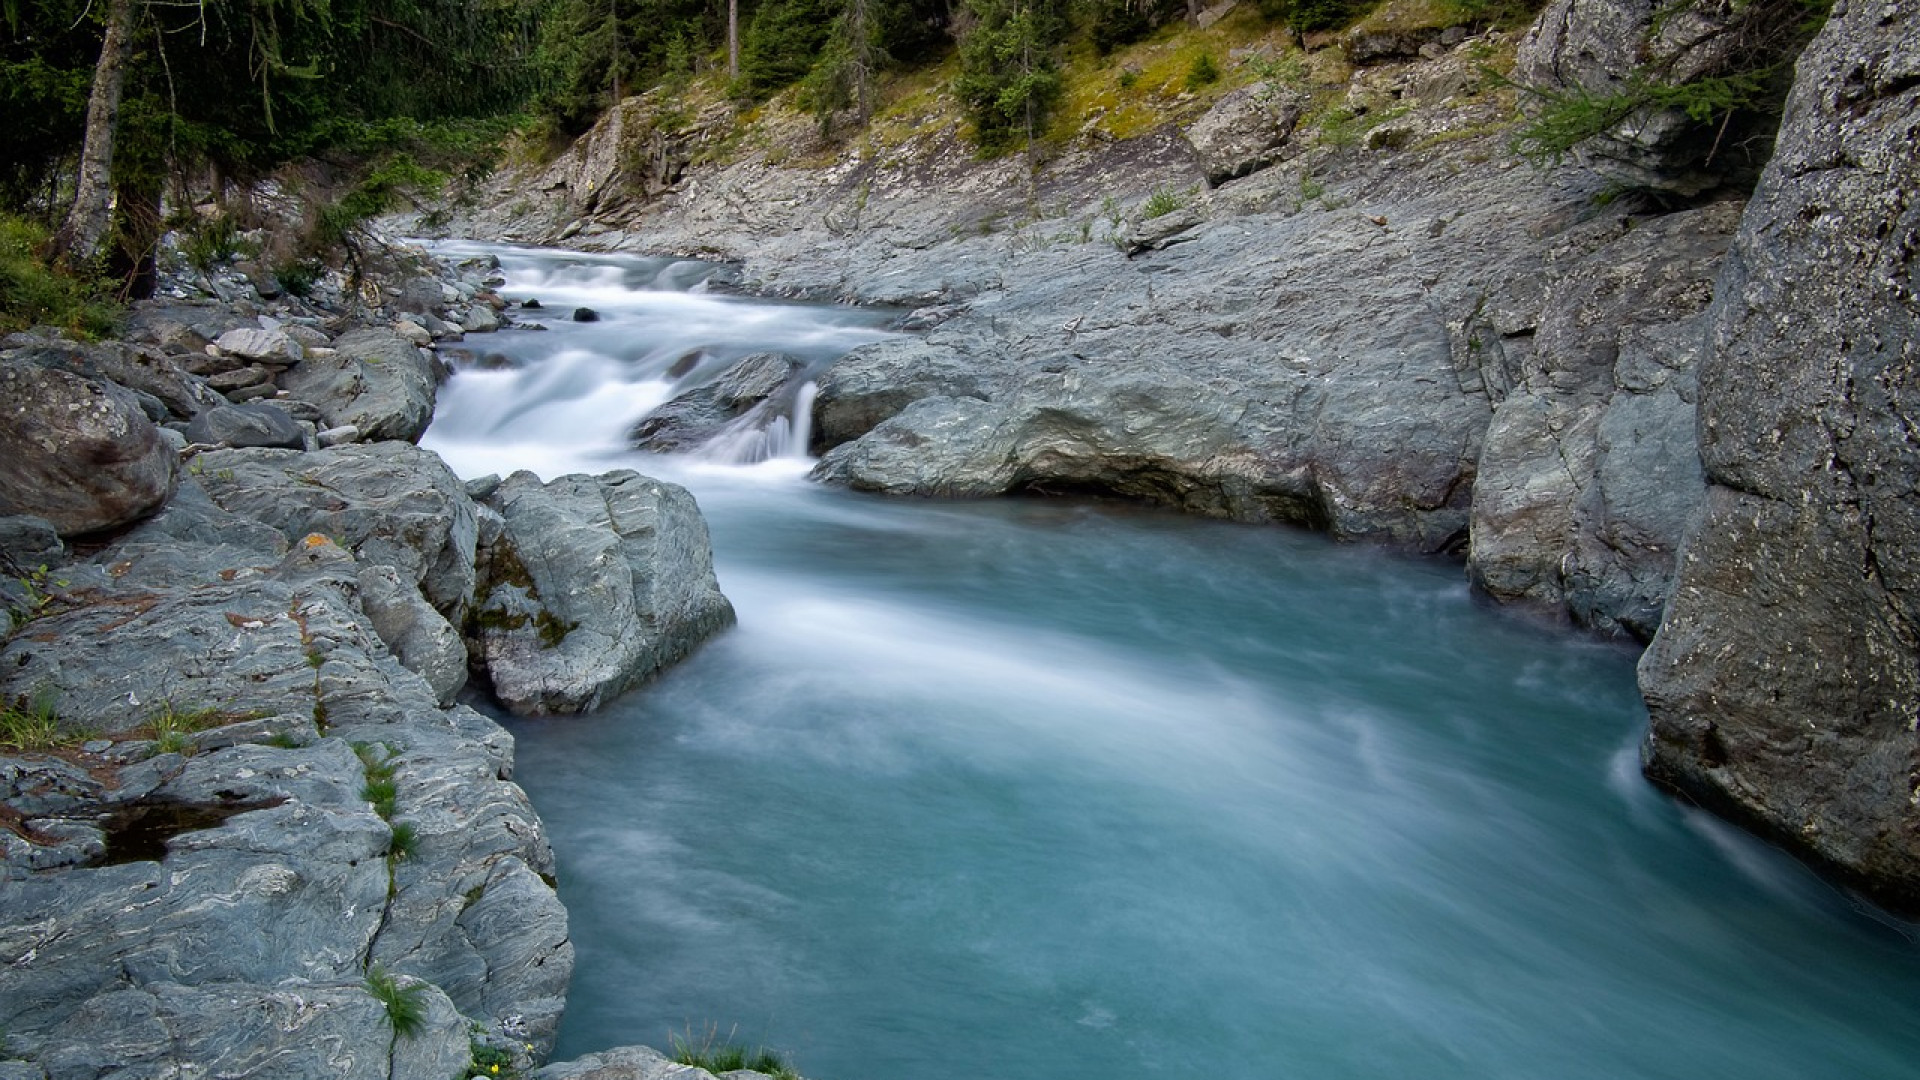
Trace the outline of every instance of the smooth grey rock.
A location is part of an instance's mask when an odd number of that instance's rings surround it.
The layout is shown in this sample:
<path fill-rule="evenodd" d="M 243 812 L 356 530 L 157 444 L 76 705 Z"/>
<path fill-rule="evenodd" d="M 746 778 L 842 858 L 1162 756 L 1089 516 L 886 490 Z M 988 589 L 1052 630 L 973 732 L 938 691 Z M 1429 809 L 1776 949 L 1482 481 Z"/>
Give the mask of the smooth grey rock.
<path fill-rule="evenodd" d="M 291 545 L 315 534 L 348 547 L 362 562 L 395 566 L 417 585 L 430 603 L 452 622 L 459 623 L 474 589 L 474 507 L 461 482 L 437 455 L 402 442 L 337 446 L 308 453 L 259 449 L 218 451 L 201 455 L 200 479 L 214 502 L 230 512 L 274 526 Z"/>
<path fill-rule="evenodd" d="M 1896 2 L 1841 6 L 1802 57 L 1774 158 L 1752 198 L 1716 289 L 1700 376 L 1700 451 L 1710 485 L 1703 517 L 1687 541 L 1678 586 L 1658 636 L 1640 663 L 1640 682 L 1652 717 L 1644 764 L 1650 777 L 1762 833 L 1896 909 L 1920 912 L 1920 748 L 1912 727 L 1920 706 L 1920 579 L 1920 453 L 1912 434 L 1912 402 L 1920 388 L 1920 298 L 1914 285 L 1920 222 L 1910 194 L 1920 187 L 1913 137 L 1920 119 L 1920 4 Z"/>
<path fill-rule="evenodd" d="M 64 538 L 98 533 L 126 526 L 156 511 L 174 491 L 177 457 L 153 423 L 123 394 L 104 384 L 60 371 L 0 358 L 0 459 L 10 464 L 0 471 L 0 514 L 37 516 L 50 521 Z"/>
<path fill-rule="evenodd" d="M 280 376 L 280 385 L 291 396 L 319 407 L 327 427 L 356 426 L 366 441 L 397 440 L 416 442 L 431 418 L 439 378 L 435 367 L 409 340 L 390 330 L 364 329 L 344 334 L 335 341 L 333 356 L 312 357 Z"/>
<path fill-rule="evenodd" d="M 729 425 L 780 396 L 791 406 L 794 380 L 803 369 L 802 361 L 783 353 L 762 352 L 741 358 L 709 383 L 681 393 L 652 412 L 635 426 L 631 438 L 637 448 L 661 452 L 686 451 L 709 441 Z"/>
<path fill-rule="evenodd" d="M 706 527 L 690 494 L 680 487 L 621 469 L 598 477 L 569 475 L 544 484 L 532 473 L 518 472 L 502 481 L 487 503 L 503 517 L 500 535 L 481 551 L 481 582 L 469 624 L 469 652 L 487 673 L 496 696 L 514 712 L 536 715 L 589 711 L 649 677 L 734 621 L 733 610 L 715 582 Z"/>
<path fill-rule="evenodd" d="M 813 416 L 814 450 L 817 454 L 862 436 L 918 399 L 935 396 L 983 396 L 990 381 L 981 372 L 993 364 L 981 356 L 987 345 L 968 341 L 966 348 L 950 342 L 901 337 L 865 345 L 844 356 L 818 378 Z"/>
<path fill-rule="evenodd" d="M 286 368 L 300 363 L 305 356 L 303 347 L 283 331 L 252 328 L 236 328 L 220 335 L 213 344 L 224 353 L 278 368 Z"/>
<path fill-rule="evenodd" d="M 234 447 L 267 447 L 300 450 L 305 448 L 305 434 L 296 421 L 284 411 L 269 405 L 243 404 L 220 406 L 203 412 L 188 424 L 183 433 L 189 442 L 205 445 L 224 445 Z"/>

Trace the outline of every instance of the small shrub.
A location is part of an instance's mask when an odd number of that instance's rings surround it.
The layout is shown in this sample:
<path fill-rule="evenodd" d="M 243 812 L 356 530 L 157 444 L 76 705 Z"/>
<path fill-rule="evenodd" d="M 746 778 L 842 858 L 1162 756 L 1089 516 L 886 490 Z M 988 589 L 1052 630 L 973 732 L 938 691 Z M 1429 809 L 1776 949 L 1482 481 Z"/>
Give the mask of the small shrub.
<path fill-rule="evenodd" d="M 1186 85 L 1189 90 L 1197 90 L 1218 81 L 1222 74 L 1218 64 L 1209 52 L 1201 52 L 1194 57 L 1189 67 L 1186 77 Z"/>
<path fill-rule="evenodd" d="M 49 246 L 49 233 L 35 222 L 10 214 L 0 213 L 0 334 L 42 324 L 60 327 L 94 339 L 115 332 L 122 313 L 111 301 L 109 285 L 99 280 L 83 278 L 51 267 L 43 257 Z"/>
<path fill-rule="evenodd" d="M 376 965 L 368 970 L 365 980 L 365 986 L 369 994 L 383 1005 L 395 1036 L 410 1038 L 424 1030 L 428 1008 L 425 983 L 409 979 L 405 981 Z"/>
<path fill-rule="evenodd" d="M 231 217 L 221 214 L 210 218 L 196 220 L 184 233 L 180 241 L 180 251 L 191 266 L 205 273 L 219 263 L 234 256 L 239 250 L 239 230 Z"/>
<path fill-rule="evenodd" d="M 1130 90 L 1136 86 L 1139 81 L 1141 74 L 1139 70 L 1129 67 L 1121 70 L 1117 77 L 1117 83 L 1121 90 Z"/>

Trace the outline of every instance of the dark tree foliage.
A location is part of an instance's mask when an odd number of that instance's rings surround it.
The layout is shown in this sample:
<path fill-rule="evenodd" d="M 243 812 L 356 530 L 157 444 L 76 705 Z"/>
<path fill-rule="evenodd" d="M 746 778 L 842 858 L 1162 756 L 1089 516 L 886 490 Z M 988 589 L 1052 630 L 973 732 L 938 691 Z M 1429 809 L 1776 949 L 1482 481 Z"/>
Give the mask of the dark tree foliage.
<path fill-rule="evenodd" d="M 975 21 L 960 43 L 961 70 L 953 88 L 974 123 L 976 140 L 986 150 L 1004 149 L 1023 140 L 1031 142 L 1043 125 L 1062 88 L 1056 53 L 1066 34 L 1067 24 L 1062 0 L 968 0 L 968 8 Z"/>
<path fill-rule="evenodd" d="M 1297 31 L 1318 31 L 1335 29 L 1345 26 L 1376 5 L 1376 0 L 1259 0 L 1258 5 L 1262 14 Z"/>
<path fill-rule="evenodd" d="M 755 12 L 743 36 L 739 90 L 748 97 L 762 98 L 801 79 L 820 61 L 833 34 L 834 24 L 844 6 L 843 0 L 764 0 Z"/>

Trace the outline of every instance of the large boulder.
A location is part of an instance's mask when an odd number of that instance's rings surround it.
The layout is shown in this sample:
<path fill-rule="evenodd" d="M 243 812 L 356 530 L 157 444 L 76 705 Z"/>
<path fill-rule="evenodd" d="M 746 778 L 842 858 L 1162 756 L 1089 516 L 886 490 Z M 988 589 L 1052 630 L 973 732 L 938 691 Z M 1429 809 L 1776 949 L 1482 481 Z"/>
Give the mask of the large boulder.
<path fill-rule="evenodd" d="M 864 435 L 914 401 L 931 396 L 980 396 L 989 382 L 982 370 L 993 368 L 992 344 L 976 340 L 952 341 L 898 337 L 859 347 L 840 359 L 819 377 L 813 412 L 813 448 L 819 454 Z"/>
<path fill-rule="evenodd" d="M 189 442 L 207 445 L 223 445 L 237 448 L 258 447 L 300 450 L 305 448 L 305 432 L 285 410 L 264 404 L 218 405 L 199 414 L 182 431 Z"/>
<path fill-rule="evenodd" d="M 1262 82 L 1231 91 L 1183 132 L 1204 168 L 1208 184 L 1217 186 L 1268 167 L 1280 159 L 1297 123 L 1311 102 L 1306 95 L 1275 82 Z"/>
<path fill-rule="evenodd" d="M 1716 291 L 1700 378 L 1700 448 L 1709 483 L 1704 518 L 1688 540 L 1672 605 L 1639 670 L 1652 721 L 1644 761 L 1650 777 L 1756 829 L 1900 910 L 1920 910 L 1920 744 L 1913 729 L 1920 702 L 1920 451 L 1913 423 L 1920 386 L 1920 301 L 1913 272 L 1920 245 L 1920 157 L 1913 152 L 1920 119 L 1920 4 L 1897 2 L 1842 6 L 1801 58 L 1778 149 L 1747 210 Z"/>
<path fill-rule="evenodd" d="M 13 359 L 0 359 L 0 459 L 8 463 L 0 472 L 0 515 L 30 515 L 47 519 L 66 537 L 101 533 L 126 526 L 156 511 L 175 490 L 177 457 L 171 445 L 128 393 L 108 384 Z"/>
<path fill-rule="evenodd" d="M 334 342 L 332 355 L 311 356 L 280 375 L 279 384 L 292 397 L 318 406 L 329 429 L 352 425 L 364 441 L 399 440 L 415 442 L 431 420 L 440 374 L 438 363 L 393 330 L 363 329 L 344 334 Z"/>
<path fill-rule="evenodd" d="M 491 682 L 495 695 L 514 712 L 535 715 L 584 712 L 635 686 L 734 621 L 733 608 L 716 586 L 706 526 L 690 494 L 682 488 L 621 469 L 598 477 L 571 474 L 544 484 L 530 472 L 514 473 L 486 498 L 501 520 L 481 551 L 481 581 L 469 623 L 469 651 Z"/>
<path fill-rule="evenodd" d="M 100 381 L 114 383 L 141 396 L 143 406 L 151 419 L 189 418 L 226 402 L 217 392 L 187 371 L 177 360 L 149 347 L 135 346 L 117 342 L 78 343 L 62 339 L 36 338 L 23 335 L 8 339 L 21 344 L 10 353 L 15 359 Z M 164 414 L 155 415 L 155 404 Z"/>

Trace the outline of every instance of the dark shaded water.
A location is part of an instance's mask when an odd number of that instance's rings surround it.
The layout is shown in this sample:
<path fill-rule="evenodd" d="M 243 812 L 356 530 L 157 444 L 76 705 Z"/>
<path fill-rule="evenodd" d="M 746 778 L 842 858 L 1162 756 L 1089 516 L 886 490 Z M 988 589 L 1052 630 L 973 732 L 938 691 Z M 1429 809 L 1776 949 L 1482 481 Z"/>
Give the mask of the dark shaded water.
<path fill-rule="evenodd" d="M 795 461 L 745 468 L 630 457 L 627 461 L 693 487 L 712 524 L 721 582 L 741 624 L 658 682 L 592 717 L 515 724 L 523 782 L 552 829 L 579 957 L 561 1054 L 709 1029 L 782 1049 L 816 1080 L 1217 1078 L 1920 1077 L 1920 956 L 1909 928 L 1874 918 L 1776 852 L 1654 793 L 1637 775 L 1636 744 L 1644 724 L 1628 654 L 1475 603 L 1454 563 L 1412 561 L 1284 530 L 1240 527 L 1110 507 L 1025 501 L 967 505 L 883 502 L 806 485 Z M 620 463 L 615 432 L 667 394 L 648 358 L 681 348 L 685 316 L 660 322 L 657 311 L 690 301 L 751 312 L 709 320 L 726 353 L 728 328 L 785 325 L 827 356 L 875 333 L 859 314 L 700 297 L 596 294 L 609 322 L 506 341 L 526 366 L 508 378 L 457 376 L 428 441 L 469 475 L 523 460 L 546 474 Z M 565 275 L 544 256 L 520 255 L 515 281 L 550 292 Z"/>

